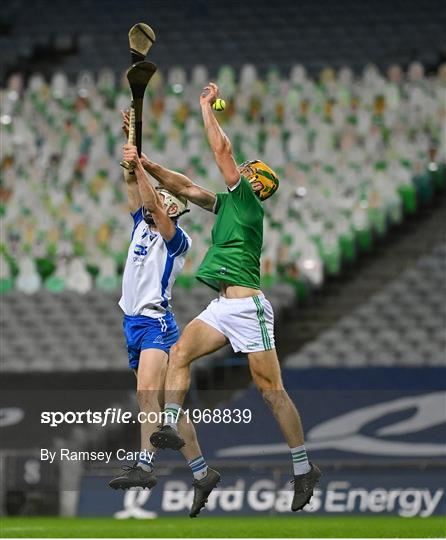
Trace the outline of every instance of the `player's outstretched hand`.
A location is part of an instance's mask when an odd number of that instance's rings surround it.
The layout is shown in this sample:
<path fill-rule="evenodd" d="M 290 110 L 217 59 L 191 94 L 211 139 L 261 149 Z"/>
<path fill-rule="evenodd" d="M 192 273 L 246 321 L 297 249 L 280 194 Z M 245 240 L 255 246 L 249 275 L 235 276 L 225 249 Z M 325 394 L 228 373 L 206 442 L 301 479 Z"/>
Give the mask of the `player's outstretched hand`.
<path fill-rule="evenodd" d="M 210 82 L 203 90 L 200 96 L 200 105 L 203 106 L 210 105 L 210 107 L 214 103 L 218 96 L 219 92 L 218 86 L 214 83 Z"/>
<path fill-rule="evenodd" d="M 123 160 L 129 163 L 133 163 L 135 167 L 139 164 L 139 159 L 136 146 L 132 145 L 128 143 L 123 146 Z"/>
<path fill-rule="evenodd" d="M 130 114 L 129 110 L 125 111 L 122 111 L 121 109 L 122 121 L 122 129 L 127 139 L 128 137 L 130 120 Z"/>

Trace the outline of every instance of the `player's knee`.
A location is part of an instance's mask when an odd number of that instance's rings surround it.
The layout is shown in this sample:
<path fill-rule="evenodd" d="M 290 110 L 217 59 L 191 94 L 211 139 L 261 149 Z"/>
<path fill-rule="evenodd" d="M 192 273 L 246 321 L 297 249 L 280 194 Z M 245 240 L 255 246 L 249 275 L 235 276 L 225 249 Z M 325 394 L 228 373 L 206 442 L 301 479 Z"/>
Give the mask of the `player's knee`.
<path fill-rule="evenodd" d="M 286 394 L 283 388 L 277 387 L 270 385 L 266 385 L 259 388 L 259 389 L 264 400 L 269 407 L 273 409 L 279 408 L 283 406 L 285 402 L 286 398 Z"/>
<path fill-rule="evenodd" d="M 181 343 L 174 344 L 170 350 L 169 363 L 170 365 L 176 367 L 182 367 L 188 364 L 190 360 L 189 359 L 189 355 L 185 347 Z"/>

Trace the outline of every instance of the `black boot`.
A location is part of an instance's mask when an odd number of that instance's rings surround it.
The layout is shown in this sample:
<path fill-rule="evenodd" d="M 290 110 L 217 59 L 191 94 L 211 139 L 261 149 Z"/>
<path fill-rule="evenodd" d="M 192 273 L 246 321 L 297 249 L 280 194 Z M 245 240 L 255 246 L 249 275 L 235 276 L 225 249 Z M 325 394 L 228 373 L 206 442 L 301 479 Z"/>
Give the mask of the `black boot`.
<path fill-rule="evenodd" d="M 153 471 L 147 471 L 143 469 L 136 463 L 131 466 L 126 466 L 122 467 L 123 471 L 121 474 L 114 478 L 109 482 L 109 486 L 114 489 L 129 489 L 133 487 L 141 487 L 150 489 L 156 485 L 157 479 Z"/>
<path fill-rule="evenodd" d="M 199 480 L 193 480 L 194 493 L 194 497 L 192 506 L 189 514 L 192 519 L 197 516 L 205 505 L 208 499 L 208 496 L 217 485 L 220 481 L 220 476 L 219 472 L 213 469 L 208 467 L 207 473 L 205 477 Z"/>
<path fill-rule="evenodd" d="M 291 507 L 292 511 L 298 511 L 303 509 L 309 502 L 313 494 L 315 486 L 317 485 L 322 474 L 320 470 L 317 466 L 310 463 L 311 469 L 308 473 L 301 475 L 294 475 L 294 495 Z"/>
<path fill-rule="evenodd" d="M 157 448 L 161 449 L 165 449 L 167 448 L 175 450 L 180 450 L 185 444 L 184 440 L 179 434 L 177 430 L 168 425 L 162 425 L 159 430 L 154 432 L 150 437 L 151 444 Z"/>

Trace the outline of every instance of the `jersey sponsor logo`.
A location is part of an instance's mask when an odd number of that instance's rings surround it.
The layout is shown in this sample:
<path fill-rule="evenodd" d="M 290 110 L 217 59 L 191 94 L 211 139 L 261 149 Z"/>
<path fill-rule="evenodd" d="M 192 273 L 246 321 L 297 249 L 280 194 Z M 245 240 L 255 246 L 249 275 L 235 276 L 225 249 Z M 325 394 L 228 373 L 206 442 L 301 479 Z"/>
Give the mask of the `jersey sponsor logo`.
<path fill-rule="evenodd" d="M 147 255 L 150 248 L 153 244 L 147 245 L 148 240 L 151 244 L 158 234 L 152 232 L 147 227 L 143 232 L 139 242 L 141 243 L 136 243 L 134 249 L 134 255 L 137 256 L 133 258 L 133 262 L 137 262 L 142 263 L 142 259 Z"/>
<path fill-rule="evenodd" d="M 136 244 L 134 249 L 134 253 L 139 256 L 146 256 L 148 251 L 146 246 L 140 244 Z"/>

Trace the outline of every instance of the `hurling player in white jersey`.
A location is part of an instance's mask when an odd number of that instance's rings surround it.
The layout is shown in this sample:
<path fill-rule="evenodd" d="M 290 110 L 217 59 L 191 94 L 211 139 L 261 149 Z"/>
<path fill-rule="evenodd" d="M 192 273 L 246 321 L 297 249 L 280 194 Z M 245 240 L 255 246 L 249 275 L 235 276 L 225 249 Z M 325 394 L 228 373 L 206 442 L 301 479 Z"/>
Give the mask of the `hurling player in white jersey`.
<path fill-rule="evenodd" d="M 135 372 L 137 379 L 137 394 L 139 406 L 147 419 L 149 413 L 157 413 L 159 419 L 164 406 L 164 384 L 170 347 L 179 339 L 179 331 L 170 306 L 171 290 L 176 277 L 183 267 L 186 254 L 191 244 L 191 238 L 178 226 L 178 218 L 188 210 L 186 200 L 160 188 L 154 188 L 138 159 L 134 173 L 124 172 L 128 201 L 133 221 L 133 230 L 123 277 L 122 294 L 119 304 L 124 313 L 124 329 L 127 345 L 129 365 Z M 154 418 L 151 422 L 141 422 L 141 450 L 138 462 L 130 467 L 124 467 L 122 473 L 110 481 L 109 486 L 115 489 L 127 489 L 135 487 L 152 488 L 157 481 L 154 471 L 153 457 L 156 450 L 148 440 L 159 422 Z M 180 448 L 193 473 L 195 491 L 201 492 L 199 488 L 208 478 L 208 472 L 213 477 L 220 474 L 207 466 L 200 449 L 193 424 L 185 420 L 179 425 L 186 444 Z M 195 497 L 189 516 L 195 517 L 207 501 Z M 124 145 L 124 155 L 132 149 L 137 150 L 130 145 Z"/>

